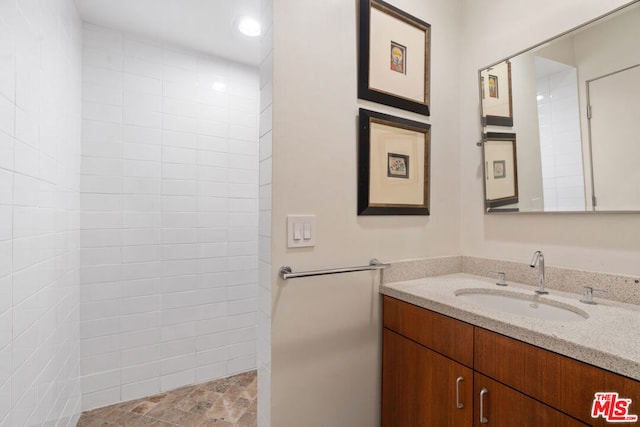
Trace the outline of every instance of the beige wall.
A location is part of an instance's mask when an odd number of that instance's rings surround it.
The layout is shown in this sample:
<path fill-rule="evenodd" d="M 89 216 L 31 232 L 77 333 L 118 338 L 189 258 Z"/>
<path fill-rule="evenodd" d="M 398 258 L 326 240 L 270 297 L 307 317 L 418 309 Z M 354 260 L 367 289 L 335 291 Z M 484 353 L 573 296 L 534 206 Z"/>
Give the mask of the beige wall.
<path fill-rule="evenodd" d="M 529 261 L 532 251 L 539 249 L 545 251 L 547 264 L 607 272 L 640 275 L 640 215 L 626 214 L 483 215 L 482 202 L 482 178 L 477 172 L 481 161 L 479 150 L 465 142 L 477 139 L 480 132 L 477 92 L 477 73 L 478 69 L 571 28 L 586 20 L 593 18 L 625 3 L 625 1 L 569 0 L 561 2 L 546 0 L 536 2 L 491 0 L 480 3 L 472 0 L 462 0 L 463 7 L 461 55 L 463 59 L 460 78 L 461 96 L 460 112 L 461 136 L 461 149 L 462 215 L 461 220 L 462 254 L 525 262 Z"/>
<path fill-rule="evenodd" d="M 357 2 L 337 0 L 319 1 L 273 0 L 272 215 L 270 242 L 272 293 L 271 334 L 271 426 L 374 426 L 379 424 L 381 317 L 377 274 L 366 272 L 281 281 L 276 272 L 284 263 L 298 270 L 364 264 L 372 256 L 385 261 L 461 254 L 527 262 L 534 249 L 545 250 L 549 264 L 632 274 L 640 273 L 640 241 L 630 230 L 638 230 L 640 218 L 634 215 L 554 215 L 488 216 L 483 214 L 481 151 L 475 144 L 480 135 L 477 77 L 478 69 L 624 3 L 620 1 L 578 0 L 533 2 L 497 0 L 482 1 L 398 0 L 393 4 L 432 24 L 432 116 L 428 118 L 356 99 Z M 356 213 L 356 177 L 357 111 L 359 106 L 432 124 L 431 216 L 425 217 L 359 217 Z M 291 250 L 286 247 L 286 214 L 316 214 L 318 223 L 317 245 L 313 248 Z"/>
<path fill-rule="evenodd" d="M 279 265 L 287 264 L 298 270 L 366 264 L 372 256 L 385 261 L 459 254 L 460 190 L 459 174 L 458 63 L 458 2 L 403 0 L 393 4 L 432 24 L 432 116 L 428 118 L 372 103 L 357 101 L 357 33 L 356 2 L 339 0 L 315 1 L 274 0 L 273 76 L 273 107 L 272 318 L 272 426 L 370 427 L 379 424 L 380 356 L 381 317 L 377 274 L 365 272 L 282 281 L 276 276 Z M 431 216 L 357 216 L 357 167 L 356 163 L 358 106 L 432 124 Z M 317 244 L 314 249 L 286 249 L 286 214 L 317 214 Z"/>

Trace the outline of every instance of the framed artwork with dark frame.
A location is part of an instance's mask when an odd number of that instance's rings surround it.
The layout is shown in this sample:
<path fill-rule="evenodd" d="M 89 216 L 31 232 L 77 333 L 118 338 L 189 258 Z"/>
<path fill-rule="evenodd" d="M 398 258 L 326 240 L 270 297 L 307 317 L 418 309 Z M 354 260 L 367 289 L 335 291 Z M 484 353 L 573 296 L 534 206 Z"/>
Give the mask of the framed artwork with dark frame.
<path fill-rule="evenodd" d="M 516 154 L 516 135 L 513 133 L 503 133 L 489 132 L 483 135 L 483 149 L 485 169 L 485 205 L 487 209 L 518 203 L 517 155 Z"/>
<path fill-rule="evenodd" d="M 504 61 L 480 71 L 480 86 L 482 109 L 482 119 L 483 125 L 491 125 L 513 127 L 513 113 L 511 87 L 511 65 L 509 61 Z"/>
<path fill-rule="evenodd" d="M 429 100 L 430 94 L 430 25 L 423 21 L 381 0 L 360 0 L 359 56 L 358 73 L 358 97 L 367 100 L 430 116 Z"/>
<path fill-rule="evenodd" d="M 359 109 L 358 168 L 358 215 L 429 215 L 430 131 L 429 124 L 406 119 L 364 109 Z"/>

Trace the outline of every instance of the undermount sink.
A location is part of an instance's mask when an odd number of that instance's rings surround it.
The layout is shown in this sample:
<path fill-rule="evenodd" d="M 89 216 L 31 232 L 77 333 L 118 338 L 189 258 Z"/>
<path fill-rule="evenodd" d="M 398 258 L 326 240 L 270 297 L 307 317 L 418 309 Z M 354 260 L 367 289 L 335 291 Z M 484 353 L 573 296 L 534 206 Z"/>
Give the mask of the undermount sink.
<path fill-rule="evenodd" d="M 563 321 L 573 321 L 584 320 L 589 317 L 587 313 L 573 306 L 552 300 L 542 298 L 538 295 L 529 295 L 522 293 L 500 290 L 477 288 L 470 288 L 468 289 L 460 289 L 454 292 L 457 298 L 493 311 L 498 311 L 511 313 L 544 320 Z"/>

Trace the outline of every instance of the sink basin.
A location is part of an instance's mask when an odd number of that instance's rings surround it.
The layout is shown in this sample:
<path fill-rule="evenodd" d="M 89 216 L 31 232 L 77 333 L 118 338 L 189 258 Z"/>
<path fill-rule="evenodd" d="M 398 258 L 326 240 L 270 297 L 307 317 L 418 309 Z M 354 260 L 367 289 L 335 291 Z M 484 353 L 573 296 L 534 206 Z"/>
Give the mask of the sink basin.
<path fill-rule="evenodd" d="M 500 290 L 476 288 L 462 289 L 455 291 L 456 297 L 473 304 L 490 310 L 511 313 L 539 319 L 557 321 L 575 321 L 587 319 L 589 317 L 586 312 L 570 305 L 540 297 L 539 295 L 530 295 L 522 293 Z"/>

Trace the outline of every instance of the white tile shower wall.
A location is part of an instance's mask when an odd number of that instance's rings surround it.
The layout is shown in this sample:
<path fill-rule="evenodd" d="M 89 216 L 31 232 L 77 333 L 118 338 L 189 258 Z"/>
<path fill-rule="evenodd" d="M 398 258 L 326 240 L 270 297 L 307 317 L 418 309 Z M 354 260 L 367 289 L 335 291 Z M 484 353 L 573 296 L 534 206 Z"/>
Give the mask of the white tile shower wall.
<path fill-rule="evenodd" d="M 257 69 L 150 41 L 142 40 L 114 30 L 84 24 L 81 256 L 81 367 L 84 409 L 89 409 L 255 368 L 258 282 L 258 126 L 259 78 Z"/>
<path fill-rule="evenodd" d="M 578 112 L 566 106 L 578 105 L 577 74 L 575 68 L 571 68 L 538 79 L 536 85 L 540 131 L 540 143 L 542 165 L 544 200 L 545 208 L 553 210 L 566 211 L 584 210 L 585 206 L 585 193 L 582 163 L 582 154 L 580 130 Z"/>
<path fill-rule="evenodd" d="M 265 29 L 261 38 L 260 93 L 259 186 L 259 277 L 258 300 L 259 304 L 258 313 L 258 356 L 257 360 L 258 374 L 258 403 L 257 426 L 262 427 L 271 427 L 271 306 L 272 297 L 271 288 L 271 273 L 272 269 L 271 258 L 272 163 L 272 144 L 273 62 L 272 23 L 272 0 L 261 0 L 262 22 Z"/>
<path fill-rule="evenodd" d="M 79 296 L 78 275 L 81 95 L 81 23 L 72 0 L 37 2 L 6 0 L 0 3 L 0 426 L 46 425 L 75 426 L 80 412 L 79 344 L 78 312 Z"/>

